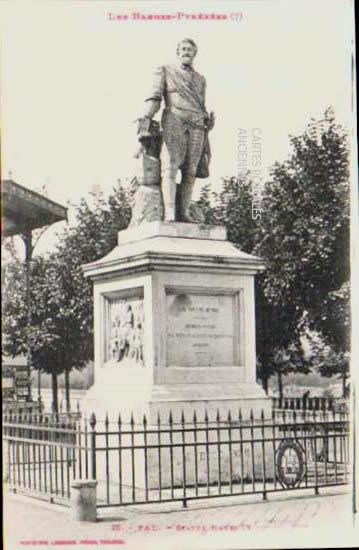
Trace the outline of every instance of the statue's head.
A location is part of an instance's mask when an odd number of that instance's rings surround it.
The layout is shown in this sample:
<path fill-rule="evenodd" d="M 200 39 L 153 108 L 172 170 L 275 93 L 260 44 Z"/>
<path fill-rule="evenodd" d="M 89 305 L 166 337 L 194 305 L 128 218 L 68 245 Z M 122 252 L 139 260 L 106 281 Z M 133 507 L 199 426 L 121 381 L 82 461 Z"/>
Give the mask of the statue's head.
<path fill-rule="evenodd" d="M 185 38 L 180 42 L 178 43 L 176 53 L 177 51 L 177 56 L 182 64 L 187 65 L 192 65 L 193 60 L 197 53 L 197 45 L 193 40 L 189 38 Z"/>

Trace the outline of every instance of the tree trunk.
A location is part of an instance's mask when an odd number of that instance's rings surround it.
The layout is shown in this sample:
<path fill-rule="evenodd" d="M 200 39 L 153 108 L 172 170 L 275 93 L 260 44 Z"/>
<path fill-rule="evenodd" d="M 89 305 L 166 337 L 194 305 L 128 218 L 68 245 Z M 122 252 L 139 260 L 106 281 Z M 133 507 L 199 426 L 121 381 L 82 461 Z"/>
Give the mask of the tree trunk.
<path fill-rule="evenodd" d="M 346 396 L 346 381 L 347 377 L 345 373 L 343 373 L 342 378 L 342 397 L 345 398 Z"/>
<path fill-rule="evenodd" d="M 57 375 L 54 371 L 51 375 L 52 377 L 52 412 L 54 413 L 58 413 L 58 384 Z"/>
<path fill-rule="evenodd" d="M 279 398 L 282 399 L 283 399 L 283 388 L 282 377 L 282 373 L 279 371 L 277 371 L 278 388 L 279 394 Z"/>
<path fill-rule="evenodd" d="M 66 412 L 70 414 L 71 409 L 70 398 L 70 372 L 68 366 L 66 362 L 65 369 L 65 394 L 66 408 Z"/>

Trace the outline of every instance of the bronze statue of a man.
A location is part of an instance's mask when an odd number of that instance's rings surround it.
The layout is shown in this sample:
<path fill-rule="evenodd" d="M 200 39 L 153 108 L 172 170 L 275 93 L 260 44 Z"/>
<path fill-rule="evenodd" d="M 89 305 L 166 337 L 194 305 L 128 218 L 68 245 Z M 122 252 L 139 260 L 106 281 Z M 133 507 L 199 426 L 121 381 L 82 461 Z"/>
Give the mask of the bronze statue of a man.
<path fill-rule="evenodd" d="M 148 134 L 152 119 L 159 110 L 163 98 L 165 105 L 162 116 L 163 144 L 161 158 L 161 182 L 165 221 L 192 221 L 189 212 L 189 207 L 196 177 L 207 177 L 208 167 L 202 165 L 209 161 L 209 147 L 207 135 L 214 125 L 214 113 L 207 114 L 205 103 L 205 95 L 206 83 L 205 78 L 194 70 L 192 64 L 197 52 L 197 47 L 193 40 L 186 38 L 177 45 L 177 65 L 160 66 L 155 71 L 152 89 L 146 100 L 146 108 L 143 117 L 139 119 L 138 133 L 140 138 Z M 181 183 L 177 187 L 176 178 L 178 169 L 182 172 Z"/>

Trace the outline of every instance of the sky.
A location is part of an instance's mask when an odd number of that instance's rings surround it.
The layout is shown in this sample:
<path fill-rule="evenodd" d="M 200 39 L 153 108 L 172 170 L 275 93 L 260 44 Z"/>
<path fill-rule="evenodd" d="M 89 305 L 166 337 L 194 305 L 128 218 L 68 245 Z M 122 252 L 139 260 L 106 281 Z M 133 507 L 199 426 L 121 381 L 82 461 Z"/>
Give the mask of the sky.
<path fill-rule="evenodd" d="M 248 169 L 253 168 L 254 151 L 261 156 L 256 167 L 264 180 L 272 163 L 285 160 L 290 153 L 288 136 L 302 133 L 312 117 L 320 119 L 327 107 L 333 106 L 338 122 L 351 130 L 353 117 L 352 112 L 351 56 L 352 50 L 352 3 L 348 0 L 281 0 L 158 2 L 75 0 L 59 1 L 3 0 L 0 6 L 1 24 L 1 59 L 2 179 L 10 177 L 18 183 L 36 191 L 45 185 L 49 198 L 65 205 L 76 204 L 92 190 L 101 189 L 107 195 L 119 179 L 127 182 L 139 171 L 139 162 L 133 158 L 137 147 L 134 120 L 142 115 L 144 100 L 151 86 L 152 72 L 156 66 L 176 62 L 176 44 L 184 37 L 191 37 L 199 46 L 194 68 L 207 78 L 207 108 L 216 113 L 216 125 L 210 136 L 212 155 L 209 180 L 201 180 L 196 187 L 197 196 L 202 185 L 210 182 L 213 189 L 218 191 L 222 176 L 236 176 L 240 168 L 239 143 L 245 141 Z M 133 20 L 134 11 L 143 15 L 212 14 L 227 16 L 220 20 L 188 20 L 182 15 L 166 21 Z M 61 224 L 56 224 L 41 241 L 40 249 L 46 247 Z"/>

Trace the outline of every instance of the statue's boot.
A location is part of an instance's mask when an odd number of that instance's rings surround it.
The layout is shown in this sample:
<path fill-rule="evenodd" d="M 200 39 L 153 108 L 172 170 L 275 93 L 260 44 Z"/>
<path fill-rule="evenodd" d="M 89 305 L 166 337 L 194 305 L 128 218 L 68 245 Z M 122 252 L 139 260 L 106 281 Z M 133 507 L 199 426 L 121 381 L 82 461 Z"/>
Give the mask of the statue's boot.
<path fill-rule="evenodd" d="M 162 181 L 162 195 L 164 207 L 164 221 L 169 222 L 175 221 L 176 217 L 176 209 L 175 205 L 176 199 L 176 187 L 177 189 L 176 178 L 177 168 L 170 168 L 164 171 Z"/>
<path fill-rule="evenodd" d="M 178 190 L 178 208 L 180 221 L 187 222 L 191 222 L 193 221 L 190 215 L 189 208 L 193 192 L 193 189 L 196 177 L 187 173 L 183 178 Z"/>

